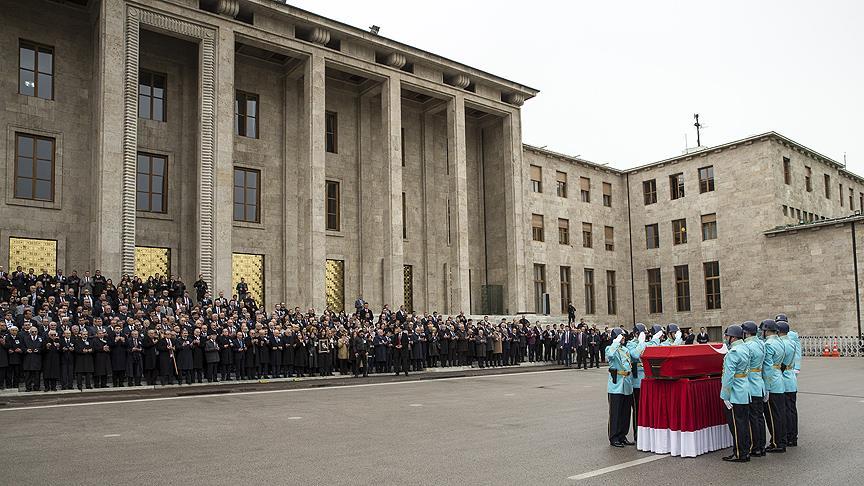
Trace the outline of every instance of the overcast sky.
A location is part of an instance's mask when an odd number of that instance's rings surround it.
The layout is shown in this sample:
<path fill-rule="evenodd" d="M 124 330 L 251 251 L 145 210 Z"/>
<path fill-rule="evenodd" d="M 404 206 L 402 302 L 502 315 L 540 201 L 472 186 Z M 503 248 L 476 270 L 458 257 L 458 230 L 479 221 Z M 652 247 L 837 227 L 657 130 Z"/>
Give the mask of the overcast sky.
<path fill-rule="evenodd" d="M 625 169 L 683 153 L 686 134 L 690 147 L 696 144 L 693 114 L 698 112 L 703 125 L 702 145 L 716 145 L 764 132 L 774 130 L 842 163 L 845 155 L 850 169 L 864 176 L 864 0 L 711 1 L 628 0 L 624 1 L 504 0 L 493 1 L 289 0 L 289 4 L 365 29 L 374 24 L 381 26 L 381 35 L 432 52 L 540 90 L 540 94 L 523 105 L 523 142 Z"/>

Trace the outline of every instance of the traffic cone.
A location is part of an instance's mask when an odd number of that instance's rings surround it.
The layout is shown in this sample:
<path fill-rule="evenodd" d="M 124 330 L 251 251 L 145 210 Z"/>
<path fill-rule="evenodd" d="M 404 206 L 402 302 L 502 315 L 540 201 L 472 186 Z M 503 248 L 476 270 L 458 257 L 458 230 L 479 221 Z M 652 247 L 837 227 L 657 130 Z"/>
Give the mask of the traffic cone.
<path fill-rule="evenodd" d="M 826 343 L 824 347 L 823 353 L 822 356 L 825 357 L 830 357 L 831 355 L 831 354 L 828 343 Z"/>
<path fill-rule="evenodd" d="M 838 347 L 837 341 L 835 338 L 833 344 L 833 349 L 831 353 L 831 356 L 834 357 L 839 357 L 840 355 Z"/>

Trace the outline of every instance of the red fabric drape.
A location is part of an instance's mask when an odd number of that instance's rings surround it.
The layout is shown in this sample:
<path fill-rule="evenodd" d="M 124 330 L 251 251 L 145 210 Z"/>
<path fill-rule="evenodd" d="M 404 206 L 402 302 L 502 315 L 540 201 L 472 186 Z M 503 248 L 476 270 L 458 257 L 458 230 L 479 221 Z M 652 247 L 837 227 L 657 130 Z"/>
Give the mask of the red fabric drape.
<path fill-rule="evenodd" d="M 667 429 L 684 432 L 697 431 L 708 427 L 726 424 L 723 401 L 719 398 L 721 383 L 720 378 L 707 378 L 670 380 L 644 379 L 641 383 L 641 389 L 638 418 L 638 425 L 658 429 Z"/>

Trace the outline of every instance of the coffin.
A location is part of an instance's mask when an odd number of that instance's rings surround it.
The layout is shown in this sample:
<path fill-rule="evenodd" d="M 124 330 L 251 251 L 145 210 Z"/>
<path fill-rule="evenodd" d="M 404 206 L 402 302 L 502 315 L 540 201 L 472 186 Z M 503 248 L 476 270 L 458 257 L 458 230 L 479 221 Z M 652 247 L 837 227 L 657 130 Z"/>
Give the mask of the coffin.
<path fill-rule="evenodd" d="M 693 345 L 665 346 L 648 346 L 641 356 L 646 378 L 671 379 L 709 376 L 722 374 L 723 362 L 725 351 L 722 344 L 697 344 Z"/>

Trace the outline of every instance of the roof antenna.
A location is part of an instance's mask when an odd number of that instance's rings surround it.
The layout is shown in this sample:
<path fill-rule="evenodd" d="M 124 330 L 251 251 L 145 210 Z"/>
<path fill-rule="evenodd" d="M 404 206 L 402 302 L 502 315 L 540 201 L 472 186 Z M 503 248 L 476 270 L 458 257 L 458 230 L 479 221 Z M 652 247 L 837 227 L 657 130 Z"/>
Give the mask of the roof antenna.
<path fill-rule="evenodd" d="M 700 130 L 702 126 L 699 121 L 699 114 L 694 114 L 694 116 L 695 121 L 694 126 L 696 127 L 697 137 L 697 147 L 701 147 L 701 141 Z"/>

